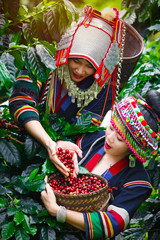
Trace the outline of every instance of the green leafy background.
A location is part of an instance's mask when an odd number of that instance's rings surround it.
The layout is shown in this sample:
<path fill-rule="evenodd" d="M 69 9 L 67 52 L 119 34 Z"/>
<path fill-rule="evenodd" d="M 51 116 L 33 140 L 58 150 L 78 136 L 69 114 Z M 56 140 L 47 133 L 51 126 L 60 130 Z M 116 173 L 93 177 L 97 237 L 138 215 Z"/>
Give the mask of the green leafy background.
<path fill-rule="evenodd" d="M 101 1 L 74 0 L 70 1 L 66 0 L 50 1 L 46 0 L 38 1 L 0 0 L 0 103 L 4 103 L 0 106 L 0 118 L 4 120 L 0 124 L 0 239 L 14 239 L 18 240 L 41 239 L 45 240 L 64 239 L 80 239 L 79 234 L 67 231 L 65 225 L 57 223 L 55 218 L 49 216 L 42 203 L 40 197 L 40 193 L 44 188 L 44 176 L 52 173 L 57 170 L 50 161 L 47 154 L 46 150 L 22 128 L 13 123 L 8 110 L 8 106 L 5 102 L 10 95 L 13 86 L 19 73 L 25 65 L 29 73 L 29 76 L 34 80 L 38 79 L 45 82 L 50 70 L 55 71 L 55 62 L 54 58 L 56 50 L 56 43 L 67 27 L 70 26 L 71 21 L 78 18 L 78 9 L 89 3 L 99 10 L 101 10 L 109 5 L 122 10 L 121 14 L 123 18 L 128 20 L 140 33 L 144 39 L 145 47 L 142 55 L 138 62 L 132 75 L 122 91 L 119 93 L 119 99 L 125 96 L 140 94 L 144 96 L 149 89 L 160 89 L 160 22 L 159 18 L 160 0 L 148 1 L 150 0 Z M 160 206 L 159 192 L 160 184 L 160 157 L 158 151 L 157 155 L 153 156 L 144 164 L 151 178 L 151 182 L 153 187 L 153 192 L 149 199 L 143 203 L 136 213 L 131 221 L 129 228 L 123 232 L 123 239 L 139 239 L 152 240 L 159 239 Z M 56 115 L 47 115 L 40 114 L 43 126 L 49 134 L 54 140 L 61 139 L 75 141 L 79 133 L 92 132 L 97 131 L 98 127 L 92 126 L 90 114 L 82 115 L 75 124 L 71 125 L 62 118 Z M 83 168 L 80 168 L 80 173 L 87 170 Z M 39 109 L 41 114 L 41 105 Z"/>

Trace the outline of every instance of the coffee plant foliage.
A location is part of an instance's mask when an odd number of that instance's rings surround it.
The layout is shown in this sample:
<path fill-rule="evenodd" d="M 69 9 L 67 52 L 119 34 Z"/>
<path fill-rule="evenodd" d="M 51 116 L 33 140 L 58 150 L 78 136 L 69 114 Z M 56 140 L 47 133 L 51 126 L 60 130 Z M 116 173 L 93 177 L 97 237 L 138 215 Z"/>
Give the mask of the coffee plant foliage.
<path fill-rule="evenodd" d="M 78 14 L 77 10 L 71 2 L 67 0 L 49 1 L 43 1 L 31 9 L 27 9 L 27 7 L 21 4 L 20 0 L 0 0 L 0 71 L 0 76 L 1 80 L 0 87 L 1 100 L 6 100 L 10 94 L 10 90 L 14 83 L 17 76 L 24 66 L 27 68 L 30 77 L 34 80 L 38 79 L 43 82 L 47 79 L 50 70 L 54 71 L 56 68 L 54 59 L 56 50 L 55 44 L 60 40 L 60 36 L 63 34 L 67 27 L 69 27 L 73 19 L 77 21 Z"/>
<path fill-rule="evenodd" d="M 49 216 L 41 201 L 40 192 L 45 188 L 44 177 L 56 171 L 56 169 L 49 159 L 46 150 L 34 139 L 26 133 L 24 129 L 13 122 L 9 114 L 8 105 L 2 104 L 0 107 L 0 238 L 5 240 L 8 239 L 24 240 L 35 239 L 51 240 L 58 239 L 81 239 L 78 233 L 70 233 L 66 229 L 65 225 L 57 223 L 55 218 Z M 65 30 L 71 23 L 73 19 L 77 20 L 78 15 L 77 10 L 71 2 L 67 0 L 49 1 L 45 0 L 34 7 L 29 8 L 21 4 L 20 0 L 0 0 L 0 101 L 3 102 L 7 100 L 10 95 L 12 87 L 19 73 L 25 65 L 29 73 L 29 75 L 35 82 L 37 78 L 42 81 L 46 81 L 49 71 L 56 69 L 54 57 L 56 50 L 56 44 Z M 153 192 L 151 196 L 140 208 L 138 212 L 131 221 L 130 228 L 123 233 L 124 239 L 158 239 L 159 230 L 160 203 L 159 196 L 160 176 L 159 157 L 159 153 L 146 162 L 146 166 L 151 178 L 153 188 Z M 138 63 L 134 72 L 123 90 L 118 97 L 121 98 L 130 94 L 135 95 L 139 92 L 143 97 L 149 89 L 159 89 L 160 85 L 159 52 L 160 47 L 159 38 L 157 40 L 146 42 L 144 52 Z M 98 127 L 91 125 L 91 116 L 89 113 L 81 116 L 78 121 L 71 125 L 62 118 L 54 114 L 50 115 L 47 113 L 44 115 L 40 106 L 38 106 L 42 123 L 47 132 L 55 141 L 59 139 L 75 141 L 78 135 L 87 132 L 97 131 Z M 129 15 L 129 2 L 138 9 L 132 1 L 123 1 L 124 6 Z M 151 33 L 157 33 L 157 25 L 155 26 L 156 21 L 153 21 L 152 29 L 148 30 Z M 87 169 L 80 167 L 80 173 L 86 173 Z M 142 15 L 145 22 L 148 19 L 146 15 Z M 139 7 L 144 6 L 139 3 Z"/>
<path fill-rule="evenodd" d="M 145 239 L 154 240 L 159 238 L 160 232 L 160 227 L 159 223 L 160 217 L 160 199 L 159 195 L 160 191 L 160 147 L 158 153 L 149 157 L 147 161 L 144 165 L 146 168 L 150 176 L 153 189 L 153 191 L 149 199 L 144 202 L 138 210 L 131 221 L 128 229 L 122 233 L 124 239 L 130 239 L 134 240 L 141 239 L 139 240 Z M 124 88 L 120 93 L 119 98 L 128 97 L 126 96 L 132 95 L 136 97 L 140 96 L 145 97 L 145 95 L 149 90 L 153 89 L 160 90 L 160 44 L 159 38 L 151 42 L 146 42 L 144 50 L 142 55 L 138 62 L 134 71 Z"/>
<path fill-rule="evenodd" d="M 40 192 L 45 189 L 45 184 L 44 180 L 45 176 L 50 174 L 56 171 L 56 169 L 50 161 L 46 150 L 34 139 L 26 133 L 24 129 L 19 127 L 13 123 L 9 116 L 8 110 L 8 106 L 3 106 L 2 104 L 1 108 L 3 112 L 2 117 L 0 120 L 2 134 L 0 138 L 0 221 L 1 237 L 4 239 L 9 239 L 13 236 L 13 239 L 50 239 L 50 234 L 53 240 L 66 234 L 63 231 L 64 226 L 59 225 L 54 218 L 49 216 L 45 210 L 40 197 Z M 99 128 L 91 125 L 91 118 L 90 114 L 82 115 L 79 120 L 78 124 L 80 123 L 84 126 L 81 128 L 77 123 L 71 125 L 62 118 L 58 117 L 55 113 L 47 117 L 47 120 L 42 118 L 42 123 L 49 133 L 52 132 L 52 136 L 55 141 L 59 139 L 72 141 L 79 133 L 92 132 L 98 130 Z M 88 171 L 84 168 L 80 167 L 80 173 L 84 173 Z M 47 128 L 49 122 L 51 127 Z"/>

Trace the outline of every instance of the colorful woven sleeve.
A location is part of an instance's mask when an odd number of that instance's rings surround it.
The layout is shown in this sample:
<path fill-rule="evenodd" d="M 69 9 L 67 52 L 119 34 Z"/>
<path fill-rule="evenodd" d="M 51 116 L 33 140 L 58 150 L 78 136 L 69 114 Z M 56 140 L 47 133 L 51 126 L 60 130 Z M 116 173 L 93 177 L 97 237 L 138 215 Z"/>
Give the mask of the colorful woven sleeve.
<path fill-rule="evenodd" d="M 133 181 L 133 182 L 126 183 L 115 198 L 111 205 L 110 204 L 106 212 L 102 212 L 84 213 L 84 217 L 86 230 L 86 239 L 91 239 L 102 238 L 106 237 L 110 238 L 114 237 L 124 230 L 127 226 L 131 218 L 136 210 L 145 199 L 148 198 L 151 193 L 151 186 L 149 182 L 145 181 L 136 181 L 138 182 Z"/>
<path fill-rule="evenodd" d="M 29 77 L 26 70 L 23 70 L 19 76 L 18 77 L 14 86 L 11 96 L 9 100 L 9 104 L 10 112 L 12 117 L 18 124 L 22 126 L 29 121 L 34 120 L 35 120 L 39 121 L 39 114 L 37 109 L 36 108 L 39 101 L 39 94 L 42 84 L 41 82 L 37 80 L 37 85 L 33 84 L 33 82 Z"/>

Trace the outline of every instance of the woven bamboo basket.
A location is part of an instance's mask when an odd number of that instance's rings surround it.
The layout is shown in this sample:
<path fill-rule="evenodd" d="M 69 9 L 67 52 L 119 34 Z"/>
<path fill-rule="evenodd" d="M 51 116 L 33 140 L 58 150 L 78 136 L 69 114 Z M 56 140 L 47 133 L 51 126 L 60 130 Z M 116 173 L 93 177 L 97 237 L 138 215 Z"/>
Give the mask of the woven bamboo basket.
<path fill-rule="evenodd" d="M 110 196 L 108 193 L 108 184 L 107 180 L 100 176 L 95 174 L 84 174 L 90 176 L 92 176 L 91 175 L 96 177 L 102 181 L 105 185 L 105 187 L 96 191 L 90 193 L 75 195 L 67 195 L 55 192 L 54 191 L 57 201 L 58 205 L 60 205 L 64 206 L 68 209 L 80 212 L 93 212 L 101 210 L 105 211 L 107 209 L 109 202 Z M 58 172 L 56 172 L 49 177 L 48 181 L 49 181 L 53 178 L 58 177 L 62 174 Z"/>

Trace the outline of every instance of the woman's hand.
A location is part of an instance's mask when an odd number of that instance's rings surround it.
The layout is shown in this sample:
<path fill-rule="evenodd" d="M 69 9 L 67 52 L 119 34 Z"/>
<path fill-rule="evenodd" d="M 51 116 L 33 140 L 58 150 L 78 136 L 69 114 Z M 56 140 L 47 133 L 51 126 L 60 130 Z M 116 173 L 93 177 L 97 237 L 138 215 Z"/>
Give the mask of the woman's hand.
<path fill-rule="evenodd" d="M 58 158 L 56 154 L 57 149 L 58 151 L 57 143 L 51 140 L 48 145 L 46 149 L 47 149 L 49 156 L 49 157 L 51 161 L 61 173 L 65 175 L 66 177 L 69 176 L 68 170 L 65 166 Z"/>
<path fill-rule="evenodd" d="M 53 216 L 56 216 L 57 212 L 59 209 L 59 207 L 56 202 L 56 198 L 54 193 L 52 189 L 48 183 L 47 184 L 48 179 L 46 176 L 45 180 L 46 184 L 45 190 L 41 192 L 41 198 L 49 214 Z"/>
<path fill-rule="evenodd" d="M 56 152 L 60 146 L 63 149 L 67 149 L 71 152 L 73 153 L 74 167 L 74 173 L 73 171 L 74 176 L 77 176 L 79 170 L 78 165 L 77 155 L 78 153 L 79 157 L 82 157 L 82 152 L 79 147 L 75 144 L 71 142 L 67 141 L 58 141 L 57 143 L 53 141 L 50 141 L 49 145 L 48 145 L 47 149 L 49 156 L 49 157 L 52 162 L 59 170 L 63 174 L 67 177 L 69 175 L 68 170 L 65 166 L 58 158 L 56 154 Z"/>
<path fill-rule="evenodd" d="M 63 174 L 67 177 L 69 175 L 68 170 L 64 165 L 58 158 L 56 154 L 56 152 L 58 148 L 57 146 L 60 146 L 65 149 L 70 149 L 68 150 L 74 153 L 74 162 L 75 168 L 74 175 L 76 176 L 78 172 L 78 168 L 77 155 L 78 153 L 79 157 L 82 157 L 82 152 L 76 144 L 70 142 L 64 141 L 59 141 L 58 144 L 52 140 L 43 127 L 40 122 L 36 120 L 34 120 L 27 122 L 25 125 L 26 130 L 36 139 L 47 149 L 49 156 L 49 157 L 52 162 L 57 168 Z"/>
<path fill-rule="evenodd" d="M 75 144 L 71 142 L 67 141 L 60 141 L 60 139 L 57 143 L 57 147 L 61 147 L 61 148 L 66 150 L 67 149 L 71 152 L 73 153 L 74 167 L 73 175 L 76 176 L 77 176 L 79 170 L 78 163 L 77 153 L 79 157 L 82 158 L 82 152 L 80 148 Z"/>

